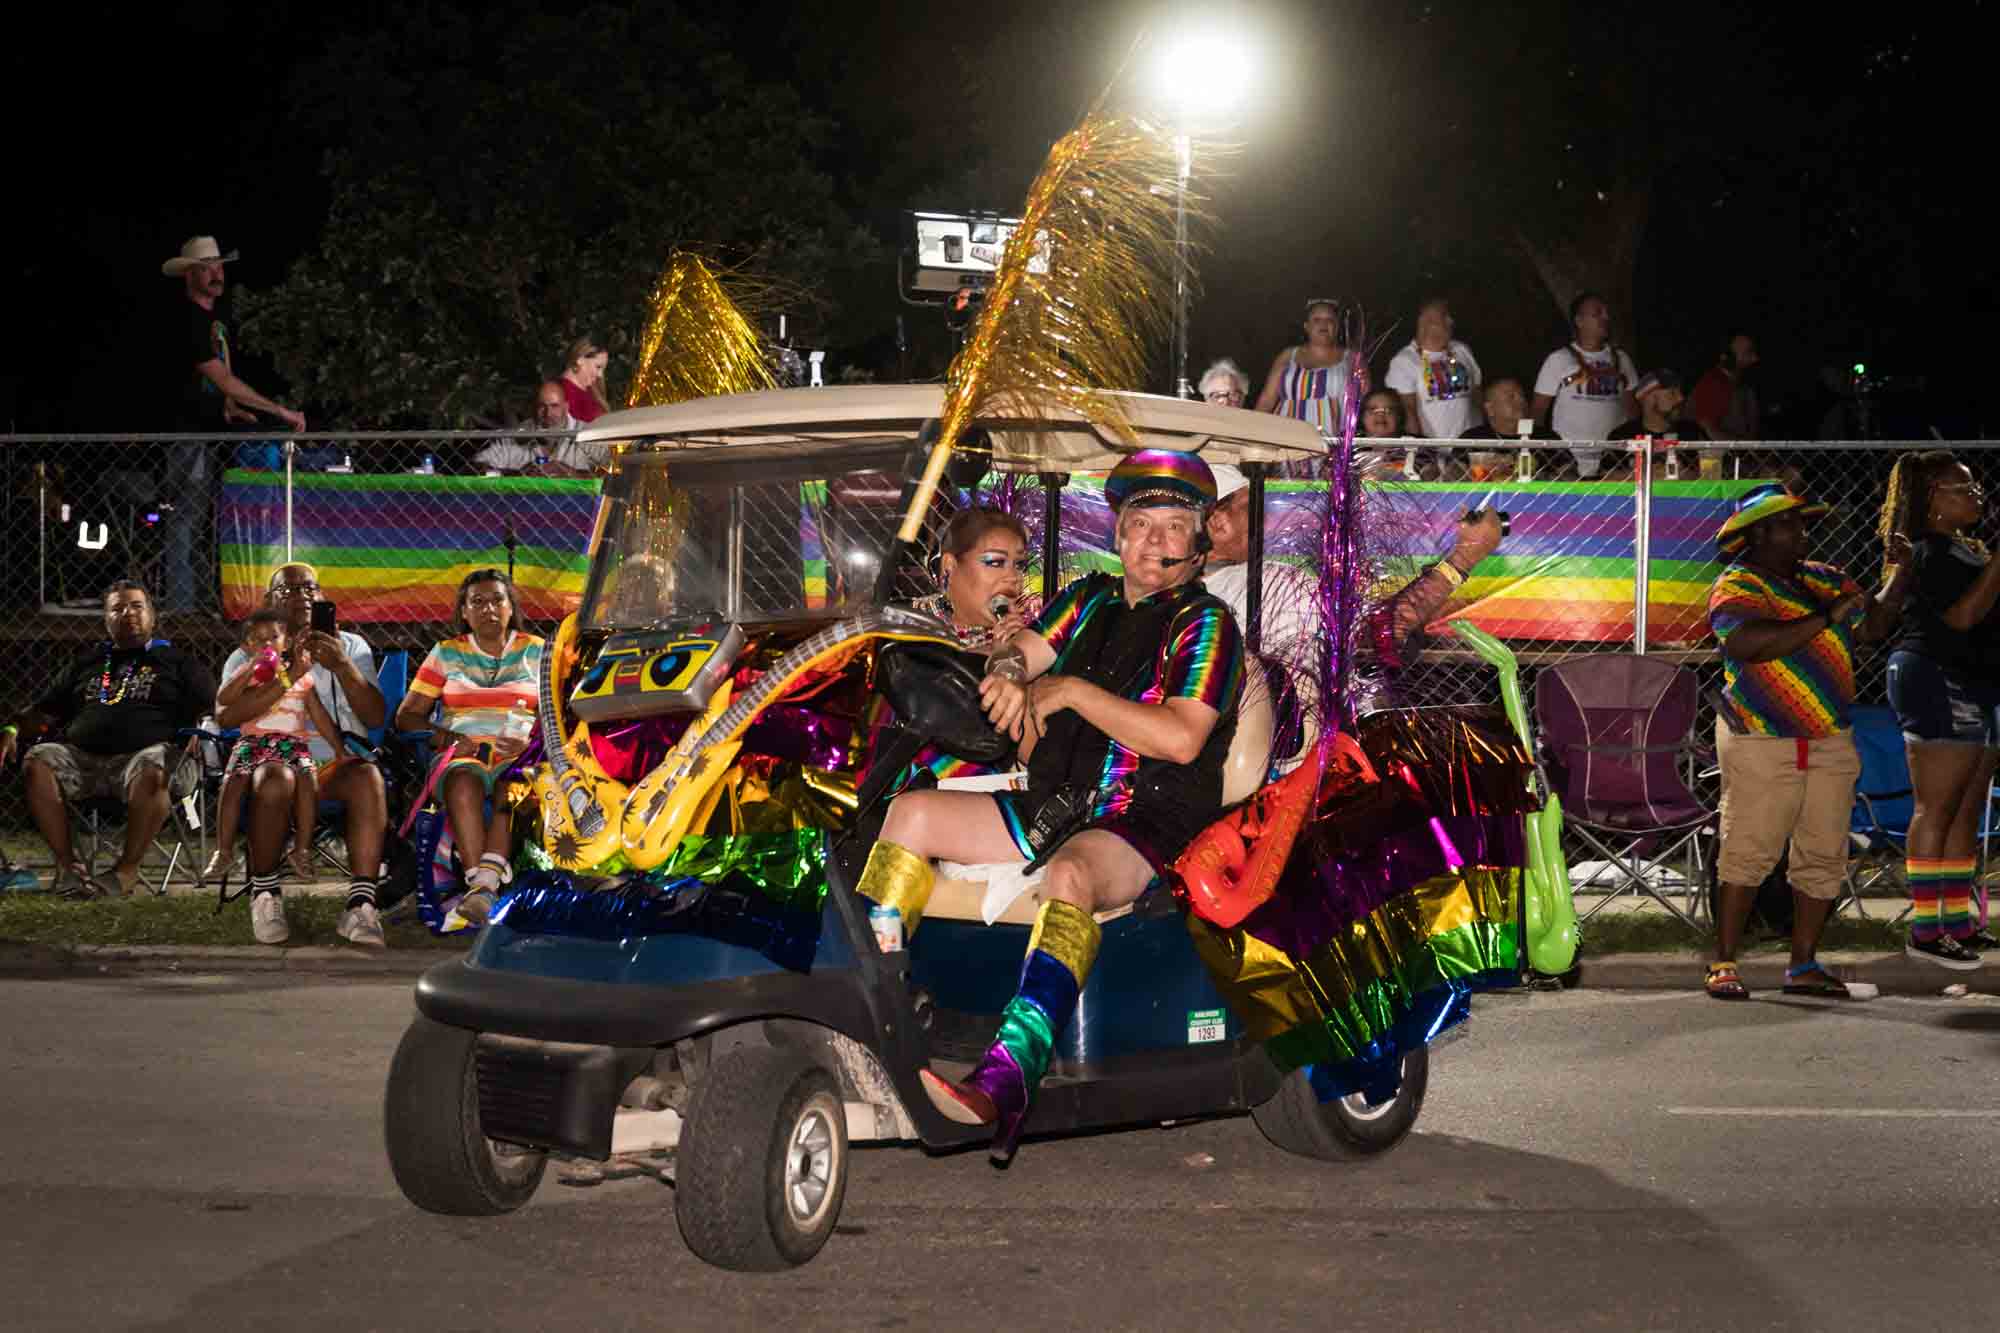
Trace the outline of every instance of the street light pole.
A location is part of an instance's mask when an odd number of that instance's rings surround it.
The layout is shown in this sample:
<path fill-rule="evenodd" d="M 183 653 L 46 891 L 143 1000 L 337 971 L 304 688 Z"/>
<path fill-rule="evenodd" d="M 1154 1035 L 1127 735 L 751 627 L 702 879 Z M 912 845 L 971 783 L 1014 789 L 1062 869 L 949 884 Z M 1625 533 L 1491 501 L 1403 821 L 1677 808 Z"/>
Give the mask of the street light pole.
<path fill-rule="evenodd" d="M 1186 201 L 1191 172 L 1191 138 L 1186 132 L 1176 135 L 1175 144 L 1177 159 L 1175 234 L 1175 288 L 1176 310 L 1172 375 L 1174 395 L 1184 399 L 1194 396 L 1187 374 L 1189 339 L 1189 276 Z"/>

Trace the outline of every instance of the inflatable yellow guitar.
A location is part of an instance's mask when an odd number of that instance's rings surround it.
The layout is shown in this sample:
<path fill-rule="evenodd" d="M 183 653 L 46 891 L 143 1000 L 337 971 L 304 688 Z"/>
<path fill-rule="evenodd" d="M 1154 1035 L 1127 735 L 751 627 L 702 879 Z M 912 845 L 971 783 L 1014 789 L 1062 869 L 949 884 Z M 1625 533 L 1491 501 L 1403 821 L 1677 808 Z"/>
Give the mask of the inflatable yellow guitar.
<path fill-rule="evenodd" d="M 806 672 L 831 666 L 869 638 L 937 642 L 954 649 L 958 644 L 926 617 L 912 613 L 876 612 L 837 622 L 801 643 L 777 661 L 733 704 L 728 681 L 718 688 L 703 715 L 691 724 L 666 758 L 633 788 L 621 820 L 622 845 L 631 864 L 642 871 L 663 863 L 688 829 L 703 826 L 723 791 L 721 782 L 742 746 L 741 735 L 768 704 L 778 701 Z"/>
<path fill-rule="evenodd" d="M 540 815 L 542 845 L 559 869 L 575 871 L 598 865 L 620 849 L 618 815 L 628 796 L 626 787 L 602 773 L 591 750 L 588 723 L 579 721 L 573 735 L 564 736 L 555 700 L 578 637 L 577 617 L 566 617 L 544 655 L 538 699 L 538 715 L 544 747 L 544 763 L 536 774 L 535 793 Z"/>

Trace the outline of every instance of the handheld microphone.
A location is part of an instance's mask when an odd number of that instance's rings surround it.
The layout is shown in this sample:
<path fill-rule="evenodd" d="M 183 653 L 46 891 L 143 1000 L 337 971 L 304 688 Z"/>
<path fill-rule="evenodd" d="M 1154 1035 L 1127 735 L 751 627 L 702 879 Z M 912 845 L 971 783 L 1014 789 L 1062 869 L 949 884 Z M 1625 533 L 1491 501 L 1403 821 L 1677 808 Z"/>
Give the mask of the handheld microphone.
<path fill-rule="evenodd" d="M 1005 618 L 1011 610 L 1012 604 L 1009 598 L 1003 595 L 996 594 L 989 599 L 987 609 L 996 620 Z"/>

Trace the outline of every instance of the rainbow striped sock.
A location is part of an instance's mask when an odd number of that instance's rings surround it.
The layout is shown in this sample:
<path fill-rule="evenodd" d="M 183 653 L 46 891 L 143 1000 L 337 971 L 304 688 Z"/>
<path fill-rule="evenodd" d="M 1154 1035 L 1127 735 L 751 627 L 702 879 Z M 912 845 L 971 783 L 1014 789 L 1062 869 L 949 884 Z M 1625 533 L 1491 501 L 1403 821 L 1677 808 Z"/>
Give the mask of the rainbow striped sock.
<path fill-rule="evenodd" d="M 1911 857 L 1906 859 L 1906 873 L 1912 902 L 1911 937 L 1918 942 L 1934 940 L 1940 936 L 1940 903 L 1943 889 L 1952 878 L 1957 862 L 1940 859 Z"/>
<path fill-rule="evenodd" d="M 1949 870 L 1951 876 L 1940 885 L 1940 906 L 1938 921 L 1940 934 L 1963 940 L 1973 933 L 1974 926 L 1971 902 L 1972 879 L 1977 863 L 1972 857 L 1948 859 L 1938 863 Z"/>

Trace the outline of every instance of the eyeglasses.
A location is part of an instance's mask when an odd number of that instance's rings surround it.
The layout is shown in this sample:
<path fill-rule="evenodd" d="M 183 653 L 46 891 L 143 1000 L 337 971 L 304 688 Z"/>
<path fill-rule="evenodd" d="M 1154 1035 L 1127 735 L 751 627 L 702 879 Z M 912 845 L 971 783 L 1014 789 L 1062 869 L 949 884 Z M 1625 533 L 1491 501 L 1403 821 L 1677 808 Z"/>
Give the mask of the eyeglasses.
<path fill-rule="evenodd" d="M 272 591 L 282 596 L 294 597 L 299 596 L 308 596 L 319 592 L 319 585 L 312 581 L 292 583 L 282 583 L 275 586 Z"/>
<path fill-rule="evenodd" d="M 494 610 L 505 609 L 509 604 L 509 599 L 504 595 L 474 596 L 467 599 L 467 605 L 470 609 L 479 610 Z"/>
<path fill-rule="evenodd" d="M 1204 396 L 1207 401 L 1213 403 L 1239 403 L 1244 401 L 1246 394 L 1241 390 L 1232 388 L 1207 391 Z"/>

